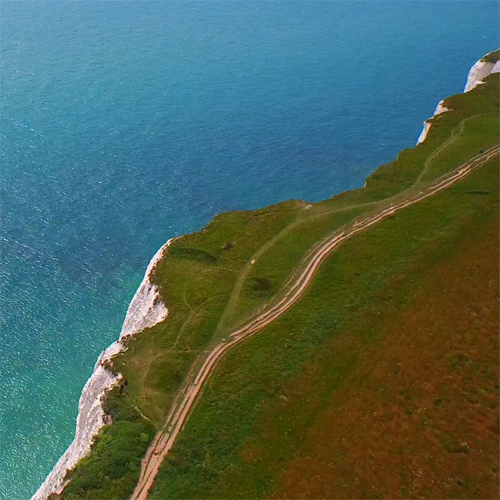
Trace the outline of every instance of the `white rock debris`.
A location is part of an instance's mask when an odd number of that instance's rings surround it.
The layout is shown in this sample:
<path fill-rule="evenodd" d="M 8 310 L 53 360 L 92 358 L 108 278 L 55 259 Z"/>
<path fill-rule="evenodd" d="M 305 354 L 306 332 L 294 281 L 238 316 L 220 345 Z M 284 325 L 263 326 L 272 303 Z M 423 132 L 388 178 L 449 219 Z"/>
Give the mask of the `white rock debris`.
<path fill-rule="evenodd" d="M 92 375 L 84 386 L 79 403 L 79 411 L 76 428 L 75 439 L 59 460 L 31 500 L 46 500 L 49 495 L 61 493 L 67 483 L 64 478 L 68 470 L 72 469 L 80 459 L 86 456 L 90 451 L 93 439 L 104 424 L 105 414 L 102 407 L 103 396 L 118 384 L 122 378 L 121 374 L 114 374 L 105 368 L 106 362 L 125 349 L 121 341 L 125 336 L 134 335 L 162 321 L 167 317 L 168 311 L 160 297 L 158 289 L 150 280 L 151 273 L 156 264 L 164 255 L 166 249 L 173 240 L 169 240 L 165 245 L 160 248 L 148 265 L 144 278 L 130 304 L 124 321 L 119 340 L 110 345 L 98 358 Z"/>

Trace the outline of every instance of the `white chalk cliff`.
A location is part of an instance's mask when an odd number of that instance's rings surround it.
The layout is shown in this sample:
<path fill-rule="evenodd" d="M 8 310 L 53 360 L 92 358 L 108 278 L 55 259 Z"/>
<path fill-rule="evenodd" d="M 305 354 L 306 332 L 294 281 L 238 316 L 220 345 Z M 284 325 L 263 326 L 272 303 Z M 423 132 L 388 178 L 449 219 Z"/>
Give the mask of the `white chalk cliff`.
<path fill-rule="evenodd" d="M 424 122 L 424 126 L 419 137 L 417 141 L 417 144 L 419 144 L 425 140 L 430 129 L 432 121 L 432 118 L 444 112 L 446 112 L 450 110 L 444 106 L 444 102 L 443 100 L 438 103 L 438 104 L 436 108 L 432 117 Z"/>
<path fill-rule="evenodd" d="M 166 249 L 173 240 L 169 240 L 165 245 L 160 248 L 148 265 L 145 275 L 129 306 L 123 325 L 119 339 L 110 346 L 99 356 L 92 375 L 84 386 L 79 403 L 79 411 L 76 428 L 75 439 L 60 459 L 32 498 L 32 500 L 45 500 L 53 493 L 61 493 L 66 484 L 64 477 L 67 471 L 73 468 L 81 458 L 85 457 L 90 451 L 93 439 L 105 424 L 104 419 L 105 415 L 102 406 L 102 401 L 107 392 L 117 385 L 123 377 L 119 374 L 115 375 L 105 368 L 105 361 L 109 360 L 125 349 L 121 339 L 127 336 L 134 335 L 162 321 L 167 317 L 168 311 L 160 297 L 158 289 L 150 280 L 151 273 L 156 264 L 164 255 Z"/>
<path fill-rule="evenodd" d="M 483 61 L 490 54 L 488 54 L 473 65 L 468 74 L 467 81 L 463 92 L 468 92 L 483 82 L 484 79 L 491 74 L 500 72 L 500 61 L 494 62 L 496 63 Z M 422 131 L 417 141 L 417 145 L 423 142 L 426 138 L 432 124 L 432 119 L 436 116 L 444 112 L 449 111 L 443 104 L 442 100 L 438 105 L 432 117 L 425 121 Z"/>
<path fill-rule="evenodd" d="M 478 85 L 482 83 L 484 79 L 491 74 L 500 72 L 500 61 L 494 62 L 496 63 L 484 61 L 483 58 L 474 64 L 469 72 L 466 84 L 464 89 L 464 93 L 470 91 Z"/>

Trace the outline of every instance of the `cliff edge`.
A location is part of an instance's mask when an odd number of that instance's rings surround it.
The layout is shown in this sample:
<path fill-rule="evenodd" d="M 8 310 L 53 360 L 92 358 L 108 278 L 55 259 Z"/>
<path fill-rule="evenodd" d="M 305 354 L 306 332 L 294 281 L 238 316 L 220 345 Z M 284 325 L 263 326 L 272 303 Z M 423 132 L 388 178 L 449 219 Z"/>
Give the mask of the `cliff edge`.
<path fill-rule="evenodd" d="M 60 494 L 68 482 L 65 479 L 66 473 L 90 452 L 93 440 L 100 430 L 107 422 L 102 403 L 104 398 L 109 391 L 119 384 L 122 379 L 122 374 L 111 372 L 108 368 L 110 360 L 125 349 L 122 340 L 126 337 L 134 335 L 164 320 L 168 314 L 167 308 L 160 298 L 158 289 L 150 280 L 151 273 L 158 262 L 164 255 L 172 240 L 168 240 L 156 253 L 147 267 L 145 275 L 128 308 L 119 339 L 102 352 L 97 361 L 93 373 L 83 388 L 79 403 L 79 410 L 74 441 L 58 461 L 43 483 L 30 500 L 44 500 L 52 494 Z"/>
<path fill-rule="evenodd" d="M 468 92 L 473 89 L 478 85 L 482 84 L 484 79 L 491 74 L 500 72 L 500 48 L 499 50 L 491 52 L 487 54 L 473 65 L 469 71 L 465 87 L 463 93 Z M 426 138 L 432 124 L 432 119 L 440 114 L 450 110 L 444 106 L 444 102 L 442 99 L 438 104 L 432 117 L 425 121 L 422 131 L 417 140 L 417 145 L 423 142 Z"/>
<path fill-rule="evenodd" d="M 160 292 L 150 279 L 152 271 L 165 254 L 169 241 L 157 253 L 148 266 L 145 276 L 128 309 L 119 340 L 106 349 L 98 360 L 94 373 L 85 386 L 81 398 L 75 440 L 58 462 L 51 473 L 34 496 L 32 500 L 43 500 L 53 493 L 60 494 L 66 485 L 64 478 L 68 470 L 72 469 L 78 461 L 89 453 L 93 440 L 101 428 L 105 425 L 102 404 L 105 395 L 121 381 L 122 376 L 107 369 L 108 361 L 126 349 L 122 339 L 162 322 L 168 315 L 167 306 L 162 302 Z M 291 203 L 278 209 L 268 209 L 251 214 L 226 214 L 225 218 L 218 218 L 212 225 L 217 226 L 223 240 L 207 243 L 205 248 L 198 248 L 197 238 L 209 229 L 202 230 L 198 235 L 192 235 L 190 242 L 171 248 L 171 257 L 188 266 L 179 274 L 186 279 L 190 277 L 187 268 L 206 281 L 213 275 L 213 289 L 221 288 L 221 292 L 208 298 L 201 296 L 196 304 L 196 314 L 191 314 L 191 306 L 186 304 L 189 314 L 186 320 L 197 321 L 193 331 L 199 323 L 205 339 L 206 327 L 198 318 L 209 301 L 216 304 L 227 292 L 222 285 L 226 286 L 225 275 L 216 266 L 232 252 L 236 254 L 231 264 L 235 266 L 245 262 L 255 263 L 255 255 L 259 255 L 258 246 L 250 257 L 245 253 L 248 245 L 256 245 L 263 230 L 261 225 L 253 232 L 246 228 L 256 226 L 261 217 L 275 221 L 269 227 L 282 227 L 280 235 L 285 235 L 295 227 L 295 222 L 288 223 L 288 218 L 302 213 L 304 203 Z M 397 187 L 402 170 L 395 165 L 382 168 L 372 176 L 367 189 L 376 192 L 375 186 L 380 185 L 381 193 Z M 479 60 L 471 69 L 466 87 L 476 86 L 488 75 L 499 70 L 497 62 L 491 62 L 494 52 Z M 274 290 L 274 281 L 258 275 L 250 278 L 252 298 L 256 305 Z M 324 220 L 328 204 L 342 203 L 342 196 L 321 203 L 306 212 L 318 211 L 317 225 Z M 435 115 L 448 111 L 442 101 L 437 107 Z M 155 361 L 158 369 L 168 367 L 160 356 Z M 184 350 L 192 357 L 193 348 L 188 339 Z M 432 120 L 428 120 L 428 126 L 419 143 L 425 140 Z M 237 226 L 233 219 L 249 217 Z M 241 240 L 235 243 L 238 231 L 242 231 Z M 267 249 L 269 244 L 264 239 L 262 248 Z M 184 374 L 179 367 L 173 375 Z M 360 190 L 359 196 L 364 196 L 367 190 Z M 226 241 L 227 233 L 231 235 L 231 241 Z M 276 242 L 277 235 L 268 241 Z M 225 224 L 229 226 L 223 230 L 219 229 Z M 228 290 L 232 291 L 232 285 L 227 284 Z M 186 374 L 189 367 L 185 362 Z M 175 315 L 172 308 L 172 320 Z"/>

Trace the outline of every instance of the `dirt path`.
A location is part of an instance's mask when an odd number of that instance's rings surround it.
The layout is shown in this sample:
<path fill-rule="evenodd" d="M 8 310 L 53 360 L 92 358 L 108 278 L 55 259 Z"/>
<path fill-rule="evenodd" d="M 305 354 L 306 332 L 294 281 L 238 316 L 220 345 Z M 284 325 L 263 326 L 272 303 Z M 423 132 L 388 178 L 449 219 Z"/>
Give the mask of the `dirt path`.
<path fill-rule="evenodd" d="M 320 265 L 332 250 L 359 232 L 363 231 L 403 209 L 421 201 L 451 186 L 492 160 L 500 154 L 500 146 L 498 145 L 468 160 L 458 168 L 440 178 L 422 191 L 394 204 L 388 206 L 373 213 L 359 217 L 331 235 L 321 243 L 308 255 L 306 264 L 286 292 L 276 303 L 272 303 L 263 311 L 230 333 L 227 338 L 220 341 L 208 355 L 200 369 L 187 385 L 181 395 L 176 400 L 162 430 L 158 432 L 143 461 L 140 478 L 130 500 L 145 500 L 163 461 L 173 446 L 200 391 L 216 364 L 227 351 L 250 336 L 256 333 L 283 314 L 287 310 L 301 297 L 312 280 Z"/>
<path fill-rule="evenodd" d="M 241 293 L 242 287 L 256 260 L 261 257 L 264 253 L 280 239 L 287 234 L 300 223 L 300 219 L 295 219 L 269 240 L 259 249 L 253 254 L 241 271 L 235 283 L 229 300 L 222 314 L 217 327 L 217 332 L 221 332 L 233 311 Z"/>
<path fill-rule="evenodd" d="M 450 137 L 428 157 L 424 164 L 424 168 L 418 177 L 415 183 L 416 184 L 421 181 L 428 171 L 431 164 L 442 151 L 446 149 L 459 139 L 463 133 L 465 128 L 466 123 L 476 118 L 485 116 L 490 115 L 496 115 L 496 113 L 487 112 L 489 113 L 481 113 L 467 117 L 460 121 L 459 125 L 453 130 Z"/>
<path fill-rule="evenodd" d="M 441 152 L 449 147 L 461 136 L 464 131 L 466 123 L 475 118 L 493 114 L 496 113 L 481 113 L 463 119 L 452 132 L 449 138 L 430 155 L 425 162 L 424 167 L 412 186 L 399 193 L 386 199 L 354 204 L 330 210 L 308 217 L 303 215 L 309 206 L 304 207 L 297 217 L 269 240 L 259 249 L 254 253 L 241 271 L 237 279 L 229 300 L 222 314 L 217 327 L 217 333 L 221 333 L 226 326 L 230 323 L 229 319 L 233 314 L 240 296 L 244 283 L 252 269 L 254 263 L 277 242 L 288 234 L 298 226 L 318 218 L 359 208 L 373 206 L 386 203 L 392 199 L 400 197 L 403 194 L 413 189 L 422 179 L 428 171 L 432 163 Z"/>

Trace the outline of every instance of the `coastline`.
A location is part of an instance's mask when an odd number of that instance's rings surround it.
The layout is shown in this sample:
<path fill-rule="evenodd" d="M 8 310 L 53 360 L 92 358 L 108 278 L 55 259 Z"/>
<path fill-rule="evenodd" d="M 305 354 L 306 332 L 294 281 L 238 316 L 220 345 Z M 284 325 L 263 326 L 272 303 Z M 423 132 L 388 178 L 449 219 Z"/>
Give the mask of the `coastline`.
<path fill-rule="evenodd" d="M 497 51 L 493 51 L 487 54 L 473 65 L 469 72 L 466 84 L 464 88 L 464 93 L 468 92 L 474 88 L 478 85 L 483 83 L 483 79 L 491 74 L 500 72 L 500 61 L 492 62 L 485 61 L 484 59 Z"/>
<path fill-rule="evenodd" d="M 117 385 L 122 378 L 121 374 L 114 375 L 105 368 L 105 362 L 125 349 L 121 341 L 126 336 L 133 335 L 164 320 L 168 314 L 167 306 L 160 300 L 158 289 L 149 279 L 151 272 L 158 261 L 165 256 L 165 250 L 174 239 L 170 239 L 154 255 L 147 267 L 144 278 L 129 304 L 120 334 L 119 339 L 102 352 L 97 361 L 93 373 L 85 385 L 80 398 L 75 439 L 54 467 L 36 493 L 32 496 L 31 500 L 44 500 L 53 493 L 60 494 L 68 482 L 63 480 L 68 470 L 72 469 L 78 461 L 89 453 L 94 437 L 105 424 L 103 419 L 104 415 L 101 402 L 106 393 Z M 500 62 L 492 63 L 485 62 L 481 59 L 474 64 L 469 72 L 464 92 L 467 92 L 481 83 L 484 78 L 493 72 L 500 72 Z M 417 145 L 425 140 L 432 124 L 432 118 L 448 110 L 441 100 L 432 117 L 424 122 L 424 127 L 419 137 Z"/>
<path fill-rule="evenodd" d="M 105 366 L 106 362 L 125 349 L 121 339 L 135 334 L 166 319 L 168 312 L 167 307 L 161 300 L 157 286 L 150 282 L 151 273 L 159 260 L 164 257 L 166 250 L 174 239 L 169 239 L 155 254 L 147 266 L 144 277 L 133 297 L 127 310 L 120 334 L 119 339 L 113 343 L 100 354 L 94 367 L 94 371 L 84 386 L 79 402 L 79 409 L 74 440 L 55 465 L 40 487 L 31 498 L 31 500 L 44 500 L 52 494 L 60 494 L 68 482 L 64 480 L 65 474 L 90 452 L 93 440 L 99 431 L 106 423 L 102 403 L 104 396 L 121 381 L 123 375 L 111 373 Z"/>
<path fill-rule="evenodd" d="M 423 128 L 417 140 L 417 145 L 425 141 L 432 124 L 432 119 L 436 116 L 442 113 L 449 111 L 449 109 L 444 106 L 444 100 L 441 100 L 438 104 L 431 118 L 425 121 Z"/>
<path fill-rule="evenodd" d="M 485 78 L 491 74 L 500 72 L 500 61 L 492 62 L 485 61 L 486 58 L 495 51 L 492 51 L 484 56 L 473 65 L 469 71 L 463 93 L 469 92 L 477 86 L 483 83 L 484 78 Z M 424 122 L 423 128 L 417 140 L 417 145 L 425 141 L 426 138 L 431 127 L 433 118 L 442 113 L 450 110 L 444 106 L 444 102 L 442 99 L 438 104 L 432 116 Z"/>

